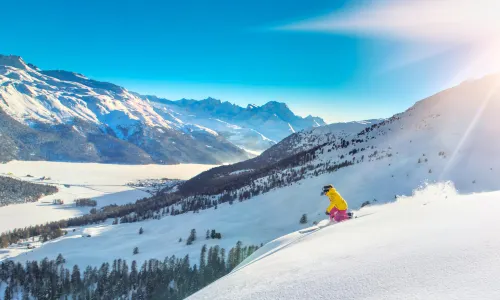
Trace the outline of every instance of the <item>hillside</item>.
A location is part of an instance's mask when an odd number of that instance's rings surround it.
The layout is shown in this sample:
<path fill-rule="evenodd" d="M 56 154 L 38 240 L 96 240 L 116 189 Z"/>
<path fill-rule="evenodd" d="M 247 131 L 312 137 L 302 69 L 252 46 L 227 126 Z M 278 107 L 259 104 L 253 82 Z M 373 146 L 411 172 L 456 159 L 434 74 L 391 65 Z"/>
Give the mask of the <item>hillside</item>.
<path fill-rule="evenodd" d="M 500 143 L 497 138 L 499 125 L 497 116 L 500 112 L 500 92 L 496 85 L 500 76 L 489 76 L 479 80 L 467 82 L 418 102 L 406 111 L 381 122 L 372 124 L 354 135 L 337 138 L 287 157 L 267 156 L 276 148 L 288 149 L 286 140 L 265 152 L 258 158 L 232 165 L 215 168 L 199 175 L 182 185 L 179 189 L 187 195 L 195 193 L 211 194 L 238 193 L 245 190 L 254 195 L 276 188 L 284 187 L 307 178 L 313 178 L 324 173 L 329 180 L 317 184 L 334 183 L 352 202 L 355 207 L 366 201 L 393 196 L 397 194 L 406 194 L 426 181 L 449 180 L 453 181 L 461 192 L 486 191 L 496 190 L 500 185 L 493 179 L 499 171 L 500 161 L 496 154 L 500 149 Z M 368 197 L 356 186 L 361 183 L 374 191 L 373 197 Z M 308 138 L 300 138 L 293 144 L 300 145 L 306 142 Z M 390 189 L 379 189 L 378 186 L 390 186 Z"/>
<path fill-rule="evenodd" d="M 460 196 L 454 193 L 452 189 L 434 186 L 407 198 L 399 199 L 395 203 L 363 209 L 359 212 L 360 218 L 304 234 L 295 232 L 277 239 L 257 251 L 233 272 L 187 299 L 389 299 L 497 299 L 500 295 L 496 280 L 500 274 L 500 242 L 495 236 L 500 227 L 500 221 L 497 216 L 500 212 L 499 192 Z M 470 215 L 481 216 L 471 220 Z"/>

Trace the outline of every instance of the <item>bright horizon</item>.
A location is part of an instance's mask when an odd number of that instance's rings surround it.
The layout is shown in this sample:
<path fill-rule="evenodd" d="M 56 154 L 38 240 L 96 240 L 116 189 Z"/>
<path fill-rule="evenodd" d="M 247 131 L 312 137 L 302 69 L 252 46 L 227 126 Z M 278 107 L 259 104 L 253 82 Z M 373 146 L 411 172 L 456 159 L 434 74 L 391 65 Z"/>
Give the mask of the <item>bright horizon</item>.
<path fill-rule="evenodd" d="M 132 91 L 176 100 L 181 98 L 202 99 L 211 97 L 243 106 L 250 104 L 261 105 L 269 101 L 285 102 L 298 116 L 321 116 L 327 123 L 388 117 L 404 110 L 420 100 L 469 79 L 500 71 L 500 62 L 496 54 L 500 49 L 500 5 L 496 0 L 386 1 L 329 1 L 323 0 L 303 1 L 263 0 L 236 3 L 218 0 L 207 3 L 201 0 L 184 3 L 157 1 L 106 1 L 88 1 L 84 4 L 57 0 L 46 3 L 29 0 L 23 3 L 23 14 L 8 14 L 4 16 L 6 24 L 16 24 L 0 28 L 4 42 L 0 47 L 0 53 L 18 55 L 43 69 L 61 69 L 81 73 L 90 78 L 119 84 Z M 14 2 L 4 3 L 5 11 L 15 11 L 19 8 Z M 34 31 L 32 24 L 38 24 Z"/>

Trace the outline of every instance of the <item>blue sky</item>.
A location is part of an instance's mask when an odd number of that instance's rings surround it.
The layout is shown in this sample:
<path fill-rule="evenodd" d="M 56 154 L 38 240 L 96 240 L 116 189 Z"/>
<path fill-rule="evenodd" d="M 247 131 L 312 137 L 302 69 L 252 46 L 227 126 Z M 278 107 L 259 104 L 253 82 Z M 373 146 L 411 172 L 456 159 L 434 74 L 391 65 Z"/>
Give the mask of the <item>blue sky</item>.
<path fill-rule="evenodd" d="M 390 116 L 407 108 L 415 102 L 453 84 L 463 68 L 462 63 L 470 48 L 459 42 L 456 47 L 447 47 L 414 39 L 403 39 L 382 30 L 374 34 L 337 26 L 341 30 L 325 30 L 314 22 L 325 23 L 320 17 L 327 16 L 328 22 L 357 14 L 358 9 L 373 1 L 277 0 L 248 0 L 123 1 L 11 0 L 2 2 L 2 17 L 0 53 L 21 55 L 24 59 L 43 69 L 63 69 L 82 73 L 94 79 L 110 81 L 124 86 L 130 90 L 161 96 L 171 99 L 213 97 L 243 105 L 250 103 L 261 104 L 271 100 L 286 102 L 299 115 L 319 115 L 329 122 Z"/>

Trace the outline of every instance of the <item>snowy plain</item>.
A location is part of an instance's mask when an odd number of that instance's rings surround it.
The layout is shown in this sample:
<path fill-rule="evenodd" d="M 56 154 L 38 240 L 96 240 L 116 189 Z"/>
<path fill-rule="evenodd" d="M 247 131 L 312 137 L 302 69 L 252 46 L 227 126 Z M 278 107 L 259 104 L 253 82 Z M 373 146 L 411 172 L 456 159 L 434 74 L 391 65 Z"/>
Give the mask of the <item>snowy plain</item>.
<path fill-rule="evenodd" d="M 114 204 L 123 205 L 151 195 L 143 191 L 126 185 L 128 183 L 144 179 L 159 179 L 164 178 L 185 180 L 213 167 L 215 165 L 184 164 L 180 165 L 123 165 L 55 162 L 37 161 L 13 161 L 5 164 L 0 164 L 0 176 L 9 176 L 23 180 L 54 185 L 60 189 L 58 193 L 44 197 L 36 202 L 11 205 L 0 207 L 0 232 L 32 225 L 37 225 L 52 221 L 56 221 L 82 215 L 89 212 L 90 207 L 75 207 L 74 200 L 80 198 L 91 198 L 97 201 L 99 207 Z M 52 205 L 53 199 L 60 199 L 64 201 L 64 205 Z M 51 178 L 44 180 L 39 179 L 43 177 Z"/>
<path fill-rule="evenodd" d="M 402 197 L 393 203 L 363 208 L 358 212 L 359 218 L 330 226 L 305 234 L 295 232 L 277 239 L 256 252 L 231 273 L 190 297 L 189 299 L 391 299 L 500 299 L 500 287 L 497 282 L 500 275 L 500 240 L 498 234 L 500 227 L 500 201 L 500 192 L 458 195 L 451 184 L 434 184 L 410 197 Z"/>

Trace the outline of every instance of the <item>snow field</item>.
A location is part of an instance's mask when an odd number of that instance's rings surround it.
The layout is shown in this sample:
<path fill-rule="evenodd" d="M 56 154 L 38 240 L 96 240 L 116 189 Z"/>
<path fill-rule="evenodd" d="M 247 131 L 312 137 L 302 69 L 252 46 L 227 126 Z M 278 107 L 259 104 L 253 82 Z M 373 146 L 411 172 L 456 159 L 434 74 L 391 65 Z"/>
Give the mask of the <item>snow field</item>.
<path fill-rule="evenodd" d="M 500 212 L 499 192 L 464 195 L 458 195 L 449 184 L 432 185 L 410 197 L 398 199 L 395 203 L 363 208 L 360 212 L 363 217 L 327 227 L 304 236 L 296 232 L 274 241 L 256 252 L 235 271 L 192 296 L 190 299 L 500 299 L 500 289 L 497 278 L 500 274 L 500 241 L 496 234 L 500 228 L 500 220 L 497 216 Z"/>
<path fill-rule="evenodd" d="M 151 195 L 146 192 L 126 185 L 128 183 L 143 179 L 158 179 L 162 178 L 183 179 L 188 179 L 203 171 L 210 169 L 214 165 L 198 165 L 194 164 L 176 165 L 126 165 L 94 164 L 51 162 L 41 161 L 35 162 L 13 161 L 6 164 L 0 164 L 0 176 L 10 176 L 20 179 L 37 183 L 45 183 L 54 185 L 59 188 L 59 192 L 55 194 L 41 198 L 38 202 L 27 203 L 0 207 L 0 232 L 22 227 L 70 218 L 88 213 L 91 207 L 76 207 L 73 202 L 79 198 L 92 198 L 97 201 L 99 207 L 114 204 L 126 204 Z M 64 201 L 65 205 L 53 205 L 51 200 L 60 199 Z M 49 180 L 38 180 L 43 176 L 51 178 Z M 28 174 L 34 177 L 27 177 Z"/>

